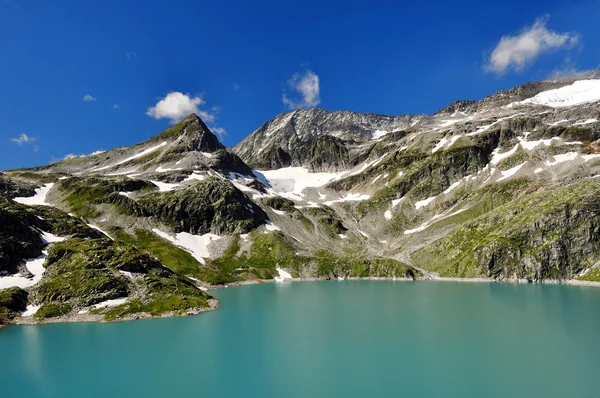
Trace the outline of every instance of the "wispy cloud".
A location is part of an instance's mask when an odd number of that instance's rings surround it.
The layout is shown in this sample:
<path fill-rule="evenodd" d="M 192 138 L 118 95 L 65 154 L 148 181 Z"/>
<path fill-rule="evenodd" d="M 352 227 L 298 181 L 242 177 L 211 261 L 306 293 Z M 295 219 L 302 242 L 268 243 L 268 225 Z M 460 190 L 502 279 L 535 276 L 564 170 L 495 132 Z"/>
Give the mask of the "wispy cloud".
<path fill-rule="evenodd" d="M 590 74 L 594 69 L 589 69 L 585 70 L 578 68 L 575 62 L 569 57 L 567 57 L 560 66 L 556 67 L 549 75 L 548 78 L 553 79 L 563 78 L 570 77 L 583 77 Z"/>
<path fill-rule="evenodd" d="M 134 52 L 125 52 L 125 55 L 128 61 L 132 58 L 135 57 L 137 57 L 137 54 Z"/>
<path fill-rule="evenodd" d="M 18 144 L 19 145 L 31 143 L 35 142 L 38 139 L 35 137 L 31 137 L 24 133 L 23 133 L 16 137 L 11 139 L 11 141 Z"/>
<path fill-rule="evenodd" d="M 88 94 L 87 94 L 83 97 L 83 101 L 87 102 L 91 102 L 96 101 L 96 98 Z"/>
<path fill-rule="evenodd" d="M 566 32 L 560 33 L 550 30 L 546 27 L 549 17 L 545 16 L 536 21 L 532 26 L 525 27 L 519 34 L 503 36 L 498 43 L 490 55 L 485 68 L 487 72 L 495 73 L 500 75 L 511 69 L 518 71 L 522 70 L 526 67 L 534 62 L 540 55 L 561 49 L 566 49 L 571 48 L 577 44 L 579 40 L 578 34 L 571 32 Z"/>
<path fill-rule="evenodd" d="M 211 131 L 216 134 L 221 138 L 225 137 L 227 134 L 226 130 L 224 128 L 218 127 L 211 127 Z"/>
<path fill-rule="evenodd" d="M 120 109 L 120 106 L 117 104 L 113 104 L 112 108 L 115 109 Z"/>
<path fill-rule="evenodd" d="M 289 109 L 308 108 L 317 106 L 320 102 L 320 87 L 319 76 L 311 70 L 306 69 L 303 72 L 294 74 L 286 83 L 282 95 L 282 101 Z"/>

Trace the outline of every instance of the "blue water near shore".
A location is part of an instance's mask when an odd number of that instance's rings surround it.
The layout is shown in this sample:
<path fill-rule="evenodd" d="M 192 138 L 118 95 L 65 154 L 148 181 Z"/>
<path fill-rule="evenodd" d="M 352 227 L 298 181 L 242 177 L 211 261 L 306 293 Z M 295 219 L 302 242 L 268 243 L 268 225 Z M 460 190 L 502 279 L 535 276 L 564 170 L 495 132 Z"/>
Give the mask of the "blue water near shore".
<path fill-rule="evenodd" d="M 213 292 L 221 301 L 219 310 L 190 317 L 146 320 L 108 324 L 81 323 L 9 327 L 0 331 L 0 397 L 15 397 L 377 397 L 600 397 L 600 288 L 586 287 L 436 282 L 354 281 L 321 281 L 243 286 Z"/>

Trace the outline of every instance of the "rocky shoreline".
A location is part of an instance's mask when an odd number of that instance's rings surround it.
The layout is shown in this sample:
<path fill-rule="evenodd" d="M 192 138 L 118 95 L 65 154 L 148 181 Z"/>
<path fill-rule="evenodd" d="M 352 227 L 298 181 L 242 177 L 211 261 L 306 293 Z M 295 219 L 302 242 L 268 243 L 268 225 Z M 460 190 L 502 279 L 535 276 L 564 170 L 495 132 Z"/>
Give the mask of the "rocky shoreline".
<path fill-rule="evenodd" d="M 357 281 L 363 280 L 382 281 L 432 281 L 453 282 L 476 283 L 483 283 L 530 284 L 553 285 L 586 286 L 600 287 L 600 282 L 576 280 L 566 280 L 562 281 L 556 280 L 546 280 L 539 282 L 531 282 L 525 279 L 509 279 L 501 281 L 491 278 L 480 277 L 476 278 L 462 278 L 440 277 L 429 275 L 429 278 L 417 278 L 417 279 L 398 277 L 349 277 L 341 279 L 336 279 L 340 281 L 344 280 Z M 274 279 L 272 280 L 250 280 L 238 282 L 234 282 L 226 285 L 217 285 L 213 286 L 208 290 L 216 290 L 230 287 L 268 283 L 277 283 Z M 301 278 L 295 278 L 286 281 L 293 282 L 308 282 L 315 281 L 336 280 L 329 278 L 320 278 L 316 277 L 312 278 L 303 277 Z"/>
<path fill-rule="evenodd" d="M 185 313 L 177 314 L 170 312 L 155 316 L 145 313 L 138 313 L 131 315 L 112 321 L 107 321 L 103 319 L 103 314 L 91 314 L 87 313 L 83 314 L 75 314 L 50 318 L 39 321 L 32 316 L 18 318 L 13 324 L 18 325 L 26 325 L 47 324 L 62 323 L 85 322 L 95 322 L 108 323 L 138 320 L 175 317 L 180 316 L 190 316 L 218 309 L 219 300 L 213 298 L 208 300 L 209 307 L 199 307 L 187 310 Z"/>

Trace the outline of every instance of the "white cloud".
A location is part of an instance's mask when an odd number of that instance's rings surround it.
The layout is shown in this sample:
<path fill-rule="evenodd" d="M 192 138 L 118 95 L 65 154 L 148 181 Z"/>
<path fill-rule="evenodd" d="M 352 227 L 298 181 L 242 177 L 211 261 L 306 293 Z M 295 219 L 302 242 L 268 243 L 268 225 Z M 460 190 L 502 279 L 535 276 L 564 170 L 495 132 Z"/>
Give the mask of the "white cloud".
<path fill-rule="evenodd" d="M 531 26 L 524 28 L 519 34 L 503 36 L 500 40 L 491 54 L 485 68 L 487 72 L 492 72 L 498 74 L 502 74 L 511 68 L 517 71 L 520 71 L 533 62 L 541 54 L 561 49 L 572 48 L 578 41 L 578 35 L 572 32 L 559 33 L 547 29 L 546 25 L 549 17 L 544 17 L 539 19 Z"/>
<path fill-rule="evenodd" d="M 12 137 L 11 141 L 16 143 L 19 145 L 23 144 L 24 143 L 31 143 L 37 140 L 37 138 L 28 136 L 28 135 L 23 133 L 18 136 L 19 137 L 13 138 Z"/>
<path fill-rule="evenodd" d="M 200 109 L 199 107 L 207 103 L 199 96 L 193 97 L 188 94 L 184 94 L 180 92 L 171 92 L 162 99 L 154 106 L 148 108 L 146 114 L 155 119 L 161 119 L 165 118 L 170 119 L 171 123 L 175 124 L 190 114 L 194 113 L 202 119 L 214 133 L 222 137 L 226 134 L 226 130 L 222 128 L 218 127 L 214 124 L 220 111 L 218 107 L 214 106 L 209 110 Z"/>
<path fill-rule="evenodd" d="M 120 109 L 120 106 L 117 104 L 113 104 L 112 108 L 115 109 Z"/>
<path fill-rule="evenodd" d="M 75 158 L 79 158 L 97 155 L 105 152 L 104 150 L 97 150 L 99 151 L 95 151 L 87 155 L 83 154 L 82 155 L 78 155 L 71 153 L 68 154 L 64 156 L 65 157 L 61 160 L 65 160 Z"/>
<path fill-rule="evenodd" d="M 178 122 L 191 113 L 195 113 L 207 122 L 214 120 L 214 116 L 207 112 L 199 110 L 199 106 L 205 104 L 205 102 L 200 96 L 192 97 L 190 95 L 179 92 L 171 92 L 157 103 L 155 106 L 148 108 L 146 114 L 156 119 L 169 118 L 173 124 Z"/>
<path fill-rule="evenodd" d="M 96 98 L 88 94 L 87 94 L 83 97 L 83 101 L 87 102 L 96 101 Z"/>
<path fill-rule="evenodd" d="M 287 82 L 283 90 L 282 101 L 287 107 L 291 109 L 316 107 L 320 102 L 320 95 L 319 76 L 312 71 L 307 69 L 303 72 L 294 74 Z"/>
<path fill-rule="evenodd" d="M 133 57 L 137 57 L 137 54 L 134 52 L 126 52 L 125 55 L 128 61 Z"/>

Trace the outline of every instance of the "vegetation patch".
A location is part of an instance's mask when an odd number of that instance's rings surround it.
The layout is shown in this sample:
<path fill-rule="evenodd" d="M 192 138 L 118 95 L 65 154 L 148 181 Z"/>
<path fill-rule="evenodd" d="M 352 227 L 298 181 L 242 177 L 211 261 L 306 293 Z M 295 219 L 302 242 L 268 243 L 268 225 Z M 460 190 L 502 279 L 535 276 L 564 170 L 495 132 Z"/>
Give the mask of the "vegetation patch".
<path fill-rule="evenodd" d="M 276 210 L 291 212 L 295 211 L 295 203 L 289 199 L 278 196 L 272 197 L 262 199 L 263 204 Z"/>
<path fill-rule="evenodd" d="M 141 229 L 136 229 L 132 235 L 122 230 L 118 230 L 111 232 L 117 240 L 134 246 L 140 250 L 147 252 L 155 257 L 164 265 L 175 272 L 181 274 L 201 278 L 202 273 L 200 269 L 201 265 L 189 252 L 174 245 L 170 242 L 158 236 L 147 230 Z"/>
<path fill-rule="evenodd" d="M 33 302 L 42 305 L 36 316 L 40 319 L 68 314 L 72 311 L 108 300 L 126 297 L 131 297 L 126 303 L 109 309 L 103 308 L 90 311 L 90 313 L 106 314 L 106 318 L 111 320 L 138 312 L 154 315 L 165 313 L 179 313 L 192 309 L 207 307 L 209 296 L 198 288 L 191 280 L 164 266 L 154 258 L 140 251 L 131 245 L 106 239 L 73 239 L 53 244 L 49 251 L 46 263 L 46 271 L 40 283 L 31 291 Z M 121 272 L 129 273 L 133 277 L 126 276 Z"/>
<path fill-rule="evenodd" d="M 600 260 L 600 245 L 595 233 L 589 233 L 600 229 L 600 203 L 597 199 L 600 189 L 600 183 L 593 180 L 582 180 L 566 186 L 558 186 L 546 183 L 531 183 L 524 188 L 518 188 L 517 195 L 511 200 L 464 224 L 453 233 L 413 253 L 411 258 L 418 266 L 438 272 L 443 276 L 463 277 L 488 276 L 500 279 L 513 277 L 532 280 L 555 279 L 572 279 L 584 269 Z M 517 185 L 503 185 L 492 188 L 501 194 L 507 194 L 506 190 Z"/>
<path fill-rule="evenodd" d="M 595 268 L 586 273 L 584 276 L 577 278 L 580 280 L 589 281 L 600 282 L 600 268 Z"/>

